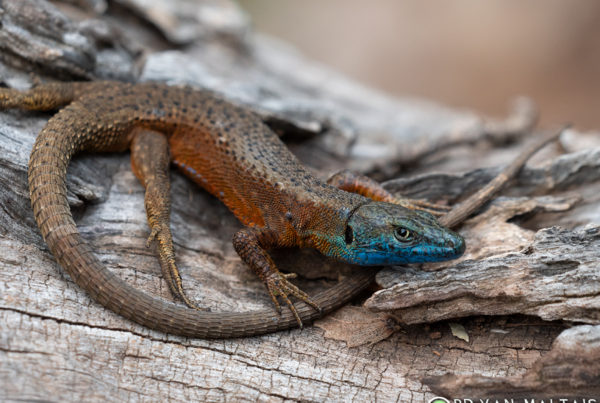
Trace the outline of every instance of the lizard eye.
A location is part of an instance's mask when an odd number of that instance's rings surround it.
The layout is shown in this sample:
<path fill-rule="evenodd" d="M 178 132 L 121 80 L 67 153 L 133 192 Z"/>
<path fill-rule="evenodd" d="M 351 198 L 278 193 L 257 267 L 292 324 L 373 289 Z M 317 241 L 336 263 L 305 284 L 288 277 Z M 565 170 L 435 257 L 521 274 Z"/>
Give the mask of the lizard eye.
<path fill-rule="evenodd" d="M 352 227 L 348 225 L 346 228 L 345 233 L 345 240 L 346 244 L 349 244 L 353 242 L 354 234 L 353 236 L 353 231 Z"/>
<path fill-rule="evenodd" d="M 403 227 L 397 227 L 394 231 L 394 235 L 397 240 L 401 242 L 405 242 L 411 240 L 413 236 L 411 231 Z"/>

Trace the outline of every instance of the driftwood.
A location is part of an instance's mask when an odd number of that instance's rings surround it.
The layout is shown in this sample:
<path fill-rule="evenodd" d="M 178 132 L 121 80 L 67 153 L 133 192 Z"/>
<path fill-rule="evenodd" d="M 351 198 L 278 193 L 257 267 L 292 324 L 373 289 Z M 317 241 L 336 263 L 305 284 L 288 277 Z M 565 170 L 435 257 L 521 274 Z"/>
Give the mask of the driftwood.
<path fill-rule="evenodd" d="M 469 243 L 466 256 L 458 262 L 381 270 L 376 279 L 382 290 L 365 296 L 369 309 L 350 306 L 306 329 L 241 340 L 209 341 L 168 336 L 137 326 L 95 304 L 61 271 L 41 239 L 29 208 L 26 172 L 30 146 L 50 115 L 5 110 L 0 113 L 0 307 L 0 400 L 259 400 L 337 400 L 424 401 L 438 394 L 449 397 L 568 396 L 597 397 L 599 390 L 600 227 L 600 143 L 597 132 L 587 135 L 571 130 L 561 137 L 560 146 L 547 146 L 503 193 L 460 229 Z M 419 100 L 390 98 L 363 87 L 311 63 L 281 43 L 250 33 L 246 17 L 229 1 L 205 3 L 210 9 L 195 13 L 186 12 L 194 1 L 150 2 L 158 9 L 150 9 L 141 1 L 75 0 L 55 6 L 42 0 L 4 0 L 0 2 L 0 79 L 4 85 L 23 88 L 33 84 L 32 72 L 44 79 L 89 79 L 158 80 L 212 89 L 261 114 L 307 165 L 323 178 L 339 168 L 353 168 L 387 180 L 386 189 L 409 196 L 455 204 L 485 185 L 522 147 L 521 138 L 534 130 L 536 115 L 531 102 L 521 101 L 507 119 L 493 120 Z M 81 232 L 107 266 L 137 287 L 165 299 L 172 300 L 152 250 L 145 249 L 147 235 L 142 188 L 131 172 L 127 154 L 81 156 L 69 168 L 69 199 Z M 172 177 L 172 225 L 178 260 L 189 294 L 213 310 L 248 310 L 271 307 L 263 285 L 243 266 L 230 244 L 231 235 L 241 226 L 225 208 L 174 170 Z M 277 255 L 284 268 L 303 274 L 302 286 L 309 290 L 329 285 L 350 268 L 307 252 L 281 251 Z M 447 322 L 463 325 L 468 342 L 452 336 Z"/>

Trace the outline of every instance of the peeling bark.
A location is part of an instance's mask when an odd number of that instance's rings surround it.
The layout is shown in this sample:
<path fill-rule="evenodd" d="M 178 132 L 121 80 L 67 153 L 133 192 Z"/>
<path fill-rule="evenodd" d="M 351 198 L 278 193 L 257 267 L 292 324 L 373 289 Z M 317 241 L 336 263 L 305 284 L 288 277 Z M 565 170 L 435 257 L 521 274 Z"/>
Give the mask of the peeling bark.
<path fill-rule="evenodd" d="M 94 78 L 132 80 L 134 76 L 134 53 L 125 47 L 124 42 L 113 35 L 114 27 L 101 20 L 86 20 L 78 23 L 70 19 L 44 0 L 3 0 L 0 6 L 0 39 L 0 61 L 21 71 L 32 71 L 43 74 L 52 74 L 59 78 L 70 79 Z"/>
<path fill-rule="evenodd" d="M 591 226 L 575 231 L 553 227 L 539 231 L 534 241 L 519 252 L 507 252 L 486 259 L 468 260 L 436 272 L 422 272 L 413 268 L 396 272 L 387 271 L 379 274 L 378 282 L 390 287 L 376 293 L 365 303 L 368 308 L 379 311 L 390 311 L 405 324 L 425 323 L 474 315 L 505 315 L 518 313 L 538 316 L 546 320 L 562 320 L 594 324 L 600 323 L 600 273 L 597 266 L 600 256 L 600 226 Z"/>
<path fill-rule="evenodd" d="M 301 400 L 424 401 L 439 393 L 492 393 L 489 384 L 553 391 L 597 374 L 597 326 L 579 326 L 562 332 L 566 325 L 517 314 L 537 315 L 546 319 L 598 323 L 598 225 L 598 202 L 600 171 L 598 137 L 572 131 L 560 140 L 566 156 L 553 146 L 524 170 L 502 199 L 488 205 L 461 229 L 470 247 L 464 261 L 419 269 L 383 270 L 378 283 L 386 288 L 370 299 L 386 309 L 374 322 L 362 308 L 363 331 L 355 330 L 356 316 L 327 318 L 317 326 L 327 328 L 327 321 L 341 323 L 349 344 L 383 340 L 351 348 L 315 327 L 253 338 L 223 341 L 188 339 L 150 331 L 103 309 L 82 292 L 53 260 L 39 234 L 29 207 L 26 172 L 30 148 L 50 115 L 17 111 L 0 111 L 0 400 L 79 400 L 266 401 Z M 84 7 L 68 16 L 43 0 L 3 0 L 0 4 L 1 82 L 20 89 L 32 84 L 31 70 L 43 79 L 115 77 L 121 79 L 184 82 L 215 91 L 261 114 L 316 174 L 325 177 L 337 169 L 348 167 L 389 179 L 388 190 L 415 197 L 458 202 L 487 182 L 499 167 L 458 173 L 466 168 L 506 164 L 521 146 L 520 137 L 535 123 L 535 111 L 526 103 L 504 120 L 497 121 L 423 101 L 391 98 L 363 87 L 314 64 L 279 42 L 250 33 L 246 19 L 227 19 L 240 11 L 227 1 L 210 3 L 211 12 L 199 18 L 168 2 L 151 2 L 164 13 L 163 19 L 140 1 L 120 0 L 116 11 L 97 0 L 70 1 L 70 7 Z M 148 231 L 144 210 L 143 189 L 132 174 L 128 154 L 81 156 L 69 166 L 69 200 L 80 230 L 105 265 L 134 286 L 161 298 L 172 299 L 153 252 L 144 246 Z M 174 171 L 172 175 L 172 227 L 178 261 L 188 294 L 213 310 L 248 310 L 271 307 L 265 288 L 236 256 L 229 239 L 241 226 L 225 207 Z M 308 290 L 331 285 L 341 272 L 356 269 L 297 251 L 282 251 L 278 259 L 284 269 L 304 274 L 301 286 Z M 464 325 L 470 342 L 454 338 L 444 317 Z M 402 167 L 406 175 L 438 170 L 446 174 L 394 178 Z M 548 292 L 553 301 L 526 291 L 529 286 Z M 510 294 L 496 285 L 513 281 Z M 171 43 L 188 45 L 172 51 Z"/>
<path fill-rule="evenodd" d="M 535 363 L 535 365 L 522 376 L 505 378 L 501 377 L 495 378 L 477 375 L 449 375 L 428 378 L 424 381 L 438 394 L 446 396 L 460 396 L 464 398 L 478 399 L 484 397 L 490 399 L 514 398 L 545 399 L 553 398 L 557 401 L 561 399 L 591 399 L 600 397 L 600 326 L 577 326 L 577 327 L 563 331 L 554 342 L 551 350 Z"/>

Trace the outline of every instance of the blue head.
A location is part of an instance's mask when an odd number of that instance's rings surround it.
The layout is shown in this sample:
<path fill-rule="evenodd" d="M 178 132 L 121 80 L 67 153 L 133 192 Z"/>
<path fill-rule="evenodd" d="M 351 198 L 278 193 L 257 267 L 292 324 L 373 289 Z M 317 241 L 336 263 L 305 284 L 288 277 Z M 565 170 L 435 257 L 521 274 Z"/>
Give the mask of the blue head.
<path fill-rule="evenodd" d="M 432 215 L 421 211 L 411 210 L 395 204 L 374 201 L 361 206 L 354 211 L 348 219 L 344 234 L 340 234 L 335 242 L 337 251 L 330 250 L 325 254 L 333 255 L 350 263 L 362 265 L 386 265 L 443 261 L 457 258 L 462 255 L 465 249 L 465 241 L 460 235 L 440 225 Z"/>

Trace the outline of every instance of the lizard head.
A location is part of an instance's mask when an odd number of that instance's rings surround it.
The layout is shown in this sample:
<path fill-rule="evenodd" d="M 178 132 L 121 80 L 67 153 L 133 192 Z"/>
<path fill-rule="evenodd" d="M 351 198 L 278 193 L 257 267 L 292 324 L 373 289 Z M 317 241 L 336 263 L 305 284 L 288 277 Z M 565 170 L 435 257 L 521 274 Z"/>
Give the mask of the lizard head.
<path fill-rule="evenodd" d="M 408 209 L 398 205 L 381 202 L 370 202 L 357 208 L 348 219 L 344 234 L 340 234 L 337 244 L 344 251 L 338 257 L 351 263 L 362 265 L 377 265 L 434 262 L 454 259 L 462 255 L 465 249 L 465 241 L 460 235 L 440 225 L 432 215 L 426 212 Z"/>

